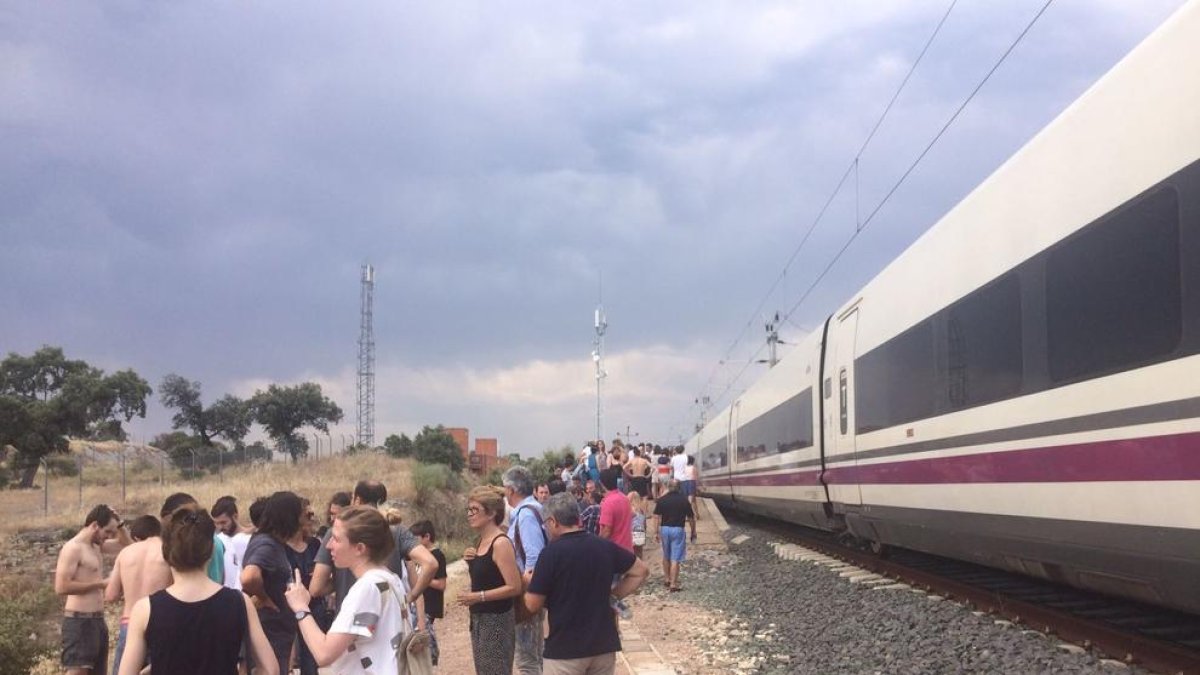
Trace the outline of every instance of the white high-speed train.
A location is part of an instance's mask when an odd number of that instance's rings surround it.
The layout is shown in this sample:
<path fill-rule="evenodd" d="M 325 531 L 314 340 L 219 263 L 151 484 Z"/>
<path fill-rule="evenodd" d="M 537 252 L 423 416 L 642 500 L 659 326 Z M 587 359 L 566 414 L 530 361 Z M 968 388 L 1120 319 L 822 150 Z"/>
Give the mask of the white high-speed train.
<path fill-rule="evenodd" d="M 843 530 L 877 546 L 899 546 L 958 558 L 1200 614 L 1200 0 L 1193 0 L 1175 14 L 745 392 L 686 443 L 701 466 L 701 491 L 729 506 L 827 530 Z"/>

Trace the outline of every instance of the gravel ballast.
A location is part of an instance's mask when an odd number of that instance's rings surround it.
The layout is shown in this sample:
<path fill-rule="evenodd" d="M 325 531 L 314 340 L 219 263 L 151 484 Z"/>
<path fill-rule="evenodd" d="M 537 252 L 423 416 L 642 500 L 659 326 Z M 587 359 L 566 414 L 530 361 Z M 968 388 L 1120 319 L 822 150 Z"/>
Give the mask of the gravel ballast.
<path fill-rule="evenodd" d="M 1138 673 L 1143 671 L 1105 660 L 1085 650 L 1064 648 L 1057 638 L 972 611 L 963 605 L 909 589 L 893 588 L 876 590 L 873 586 L 852 583 L 827 567 L 807 562 L 780 559 L 769 544 L 779 538 L 745 523 L 734 523 L 724 536 L 727 543 L 741 535 L 749 537 L 739 544 L 730 544 L 728 552 L 696 551 L 685 565 L 680 579 L 685 589 L 670 599 L 698 605 L 722 617 L 715 625 L 688 626 L 688 638 L 698 645 L 709 666 L 737 673 L 1098 673 Z M 666 597 L 668 592 L 654 585 L 651 594 Z"/>

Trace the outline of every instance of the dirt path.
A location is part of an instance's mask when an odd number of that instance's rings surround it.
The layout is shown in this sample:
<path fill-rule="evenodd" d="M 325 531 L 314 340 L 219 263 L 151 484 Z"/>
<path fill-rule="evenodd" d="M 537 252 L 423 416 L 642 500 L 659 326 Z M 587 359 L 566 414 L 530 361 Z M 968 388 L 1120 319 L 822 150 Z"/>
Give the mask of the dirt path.
<path fill-rule="evenodd" d="M 623 645 L 626 651 L 618 661 L 617 673 L 621 675 L 676 673 L 683 675 L 714 675 L 728 673 L 737 665 L 737 653 L 723 653 L 717 633 L 737 627 L 731 625 L 731 619 L 689 601 L 686 587 L 689 573 L 731 573 L 725 567 L 732 563 L 716 524 L 704 508 L 698 530 L 698 542 L 689 548 L 689 562 L 685 564 L 680 578 L 685 590 L 681 593 L 669 593 L 663 583 L 660 548 L 654 545 L 652 535 L 645 548 L 645 559 L 650 568 L 650 578 L 639 592 L 628 601 L 634 614 L 631 622 L 624 622 Z M 469 585 L 464 562 L 451 564 L 446 599 L 446 617 L 436 623 L 441 655 L 438 672 L 458 674 L 474 672 L 468 628 L 469 611 L 454 604 L 452 598 Z"/>

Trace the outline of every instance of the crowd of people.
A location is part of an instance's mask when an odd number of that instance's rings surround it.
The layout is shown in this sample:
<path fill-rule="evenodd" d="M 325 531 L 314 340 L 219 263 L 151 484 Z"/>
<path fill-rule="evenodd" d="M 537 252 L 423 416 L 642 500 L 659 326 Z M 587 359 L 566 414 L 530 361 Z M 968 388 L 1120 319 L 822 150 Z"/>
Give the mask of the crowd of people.
<path fill-rule="evenodd" d="M 55 591 L 64 597 L 62 665 L 71 674 L 104 675 L 109 664 L 104 602 L 121 603 L 120 624 L 111 666 L 117 675 L 215 673 L 315 674 L 324 666 L 336 673 L 431 673 L 440 660 L 435 624 L 445 616 L 446 560 L 430 520 L 403 527 L 398 510 L 388 506 L 386 486 L 376 481 L 360 481 L 352 491 L 333 494 L 321 521 L 309 500 L 285 490 L 257 499 L 248 507 L 245 524 L 235 497 L 223 496 L 206 509 L 185 492 L 168 496 L 159 513 L 126 521 L 104 504 L 87 513 L 83 529 L 62 547 L 55 573 Z M 677 591 L 688 539 L 695 541 L 695 466 L 685 452 L 617 445 L 609 453 L 599 441 L 564 463 L 559 477 L 537 484 L 526 467 L 514 466 L 504 473 L 501 487 L 479 486 L 467 494 L 465 519 L 477 538 L 463 553 L 471 585 L 451 600 L 468 609 L 473 663 L 478 674 L 596 674 L 613 672 L 620 643 L 616 615 L 630 616 L 624 598 L 638 590 L 650 574 L 642 556 L 650 530 L 662 545 L 664 584 Z M 110 576 L 103 576 L 103 553 L 117 555 Z"/>

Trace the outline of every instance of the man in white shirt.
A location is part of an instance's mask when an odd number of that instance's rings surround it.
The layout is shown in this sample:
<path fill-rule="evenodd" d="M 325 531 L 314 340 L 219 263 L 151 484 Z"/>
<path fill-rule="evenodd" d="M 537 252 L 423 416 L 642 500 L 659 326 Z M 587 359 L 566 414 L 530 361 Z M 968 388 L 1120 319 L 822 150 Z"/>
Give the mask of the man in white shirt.
<path fill-rule="evenodd" d="M 236 590 L 241 590 L 241 572 L 243 559 L 251 534 L 242 528 L 238 521 L 238 509 L 236 499 L 227 495 L 216 500 L 210 512 L 217 530 L 217 536 L 224 545 L 224 586 Z"/>
<path fill-rule="evenodd" d="M 687 457 L 683 446 L 678 446 L 675 453 L 671 458 L 670 462 L 672 470 L 672 478 L 676 481 L 681 482 L 687 480 Z"/>

